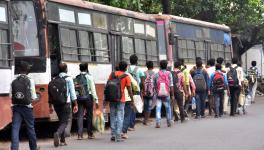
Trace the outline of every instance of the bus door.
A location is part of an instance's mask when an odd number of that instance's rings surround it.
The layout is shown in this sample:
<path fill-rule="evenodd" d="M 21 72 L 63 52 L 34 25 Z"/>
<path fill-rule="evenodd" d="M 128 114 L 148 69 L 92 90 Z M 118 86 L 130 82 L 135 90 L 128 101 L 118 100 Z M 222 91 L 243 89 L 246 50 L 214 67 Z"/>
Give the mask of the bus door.
<path fill-rule="evenodd" d="M 115 70 L 115 67 L 118 66 L 119 60 L 120 62 L 122 58 L 121 57 L 121 41 L 122 43 L 121 39 L 122 39 L 120 34 L 117 32 L 112 32 L 110 33 L 110 37 L 111 55 L 112 65 L 112 69 Z"/>
<path fill-rule="evenodd" d="M 205 48 L 204 46 L 205 50 L 205 59 L 206 61 L 210 59 L 211 59 L 211 45 L 209 40 L 205 40 L 204 43 Z"/>

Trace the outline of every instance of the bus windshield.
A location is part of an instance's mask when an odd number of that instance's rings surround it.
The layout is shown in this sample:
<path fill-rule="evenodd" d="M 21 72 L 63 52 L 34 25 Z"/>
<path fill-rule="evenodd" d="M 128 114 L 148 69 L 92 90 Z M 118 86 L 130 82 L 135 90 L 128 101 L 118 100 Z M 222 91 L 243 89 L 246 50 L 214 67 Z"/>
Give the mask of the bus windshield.
<path fill-rule="evenodd" d="M 16 57 L 30 56 L 39 56 L 39 45 L 37 29 L 37 25 L 36 20 L 35 13 L 32 1 L 13 1 L 11 7 L 12 17 L 12 30 L 14 41 L 13 45 L 14 49 L 14 52 Z"/>

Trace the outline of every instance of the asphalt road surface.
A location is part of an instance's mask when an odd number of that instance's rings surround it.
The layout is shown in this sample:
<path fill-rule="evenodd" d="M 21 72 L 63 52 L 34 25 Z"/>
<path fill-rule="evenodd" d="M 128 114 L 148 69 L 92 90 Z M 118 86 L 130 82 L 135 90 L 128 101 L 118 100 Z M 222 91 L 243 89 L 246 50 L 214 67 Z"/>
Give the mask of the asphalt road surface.
<path fill-rule="evenodd" d="M 76 140 L 76 136 L 67 139 L 68 146 L 64 146 L 57 148 L 53 148 L 53 139 L 39 140 L 39 145 L 42 150 L 50 150 L 54 149 L 59 150 L 87 150 L 91 149 L 96 150 L 177 150 L 249 150 L 264 150 L 264 97 L 258 97 L 255 104 L 248 107 L 247 110 L 247 115 L 242 115 L 235 117 L 224 116 L 224 117 L 216 119 L 213 117 L 208 117 L 198 120 L 192 119 L 185 123 L 175 123 L 173 127 L 168 128 L 164 120 L 161 128 L 157 129 L 156 130 L 154 121 L 150 126 L 144 126 L 140 124 L 137 124 L 136 131 L 129 132 L 129 138 L 124 142 L 114 143 L 110 142 L 110 132 L 108 131 L 102 135 L 100 134 L 96 134 L 96 139 L 92 140 Z M 23 150 L 29 149 L 26 141 L 20 143 L 20 148 Z M 9 146 L 9 143 L 0 144 L 0 150 L 1 150 L 1 145 Z"/>

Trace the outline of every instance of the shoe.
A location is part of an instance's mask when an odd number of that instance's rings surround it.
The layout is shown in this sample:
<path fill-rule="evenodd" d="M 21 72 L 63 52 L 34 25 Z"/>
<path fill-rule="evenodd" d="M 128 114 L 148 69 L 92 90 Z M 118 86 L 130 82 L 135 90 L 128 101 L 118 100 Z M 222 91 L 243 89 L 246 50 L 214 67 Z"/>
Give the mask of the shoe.
<path fill-rule="evenodd" d="M 127 133 L 123 133 L 121 136 L 122 139 L 128 139 L 128 137 Z"/>
<path fill-rule="evenodd" d="M 218 115 L 215 115 L 215 118 L 218 118 Z"/>
<path fill-rule="evenodd" d="M 59 146 L 59 137 L 58 133 L 54 133 L 54 146 L 57 147 Z"/>
<path fill-rule="evenodd" d="M 111 137 L 110 141 L 115 142 L 115 137 Z"/>
<path fill-rule="evenodd" d="M 114 141 L 119 142 L 124 142 L 124 139 L 120 138 L 118 138 Z"/>
<path fill-rule="evenodd" d="M 128 131 L 135 131 L 135 128 L 128 128 Z"/>
<path fill-rule="evenodd" d="M 143 125 L 148 126 L 147 120 L 146 122 L 144 119 L 143 124 Z"/>
<path fill-rule="evenodd" d="M 200 119 L 200 116 L 195 116 L 195 119 Z"/>
<path fill-rule="evenodd" d="M 88 139 L 95 139 L 95 136 L 93 135 L 88 135 Z"/>
<path fill-rule="evenodd" d="M 83 135 L 78 135 L 77 141 L 78 140 L 82 140 L 83 139 Z"/>
<path fill-rule="evenodd" d="M 201 118 L 205 118 L 204 114 L 202 117 L 201 115 Z"/>
<path fill-rule="evenodd" d="M 157 122 L 155 128 L 160 128 L 160 124 L 158 123 Z"/>
<path fill-rule="evenodd" d="M 60 146 L 67 146 L 67 143 L 66 142 L 62 142 L 61 141 Z"/>

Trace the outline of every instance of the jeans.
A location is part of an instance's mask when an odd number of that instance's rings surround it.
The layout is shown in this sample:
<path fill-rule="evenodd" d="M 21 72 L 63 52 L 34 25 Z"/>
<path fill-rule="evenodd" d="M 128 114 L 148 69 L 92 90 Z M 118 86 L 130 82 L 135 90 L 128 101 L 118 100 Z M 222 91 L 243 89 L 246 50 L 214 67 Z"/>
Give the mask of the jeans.
<path fill-rule="evenodd" d="M 30 150 L 36 150 L 37 148 L 37 140 L 34 125 L 34 119 L 32 109 L 25 106 L 13 106 L 12 111 L 13 109 L 12 125 L 11 150 L 18 150 L 19 148 L 19 133 L 22 121 L 24 121 L 26 125 L 28 138 L 29 138 L 29 144 Z"/>
<path fill-rule="evenodd" d="M 205 106 L 206 92 L 196 92 L 195 98 L 196 102 L 196 115 L 197 117 L 201 116 L 205 116 Z"/>
<path fill-rule="evenodd" d="M 218 116 L 222 116 L 223 114 L 223 110 L 224 96 L 224 91 L 220 91 L 222 92 L 215 92 L 214 94 L 215 108 L 215 115 Z"/>
<path fill-rule="evenodd" d="M 228 111 L 228 105 L 229 99 L 228 92 L 226 89 L 224 92 L 224 98 L 223 111 L 226 112 Z"/>
<path fill-rule="evenodd" d="M 178 115 L 177 110 L 178 109 L 179 109 L 180 117 L 181 121 L 184 121 L 185 119 L 184 103 L 184 97 L 183 92 L 179 92 L 174 94 L 175 96 L 176 103 L 174 103 L 173 109 L 175 116 L 176 118 L 177 116 L 175 115 Z M 176 120 L 178 120 L 177 118 Z"/>
<path fill-rule="evenodd" d="M 88 136 L 92 136 L 93 134 L 92 128 L 93 128 L 92 124 L 93 116 L 93 100 L 79 100 L 78 103 L 78 121 L 77 119 L 78 127 L 78 135 L 81 136 L 83 135 L 83 122 L 84 114 L 84 110 L 86 110 L 87 114 L 87 119 L 86 117 L 87 125 L 87 130 Z"/>
<path fill-rule="evenodd" d="M 64 133 L 68 123 L 71 111 L 71 105 L 69 104 L 65 104 L 63 105 L 54 105 L 54 108 L 59 120 L 59 126 L 56 132 L 60 137 L 61 138 L 60 140 L 61 142 L 65 142 L 65 135 Z"/>
<path fill-rule="evenodd" d="M 130 123 L 131 112 L 134 110 L 132 109 L 131 104 L 133 102 L 127 102 L 125 103 L 124 114 L 124 118 L 122 131 L 123 133 L 127 133 Z"/>
<path fill-rule="evenodd" d="M 150 113 L 151 112 L 151 108 L 153 99 L 153 97 L 144 97 L 144 112 L 146 113 Z"/>
<path fill-rule="evenodd" d="M 237 109 L 238 101 L 240 93 L 240 88 L 238 87 L 230 87 L 230 93 L 231 97 L 230 101 L 231 107 L 230 114 L 231 116 L 235 115 Z"/>
<path fill-rule="evenodd" d="M 130 114 L 130 123 L 129 127 L 132 128 L 134 128 L 136 119 L 136 111 L 134 110 L 132 110 Z"/>
<path fill-rule="evenodd" d="M 121 137 L 121 132 L 123 127 L 124 113 L 124 109 L 125 103 L 117 102 L 110 102 L 110 120 L 111 132 L 111 136 L 117 139 L 120 139 Z"/>
<path fill-rule="evenodd" d="M 172 116 L 171 108 L 170 97 L 167 97 L 163 99 L 158 98 L 157 100 L 156 109 L 156 123 L 160 124 L 161 122 L 161 111 L 162 103 L 164 104 L 166 111 L 167 124 L 168 122 L 169 124 L 172 118 L 171 116 Z"/>

